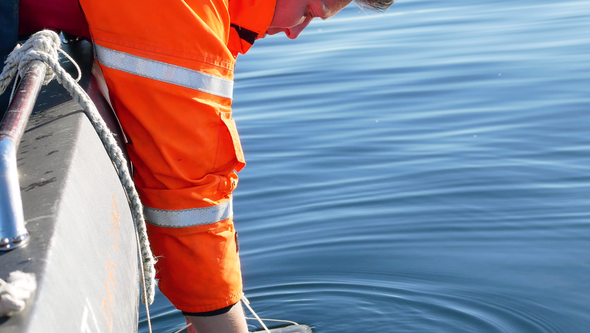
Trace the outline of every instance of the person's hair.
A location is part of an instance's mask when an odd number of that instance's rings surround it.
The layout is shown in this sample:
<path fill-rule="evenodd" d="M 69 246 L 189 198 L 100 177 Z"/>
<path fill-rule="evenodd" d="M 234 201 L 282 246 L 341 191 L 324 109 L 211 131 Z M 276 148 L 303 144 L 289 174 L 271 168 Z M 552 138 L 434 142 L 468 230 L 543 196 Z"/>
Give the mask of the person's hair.
<path fill-rule="evenodd" d="M 362 8 L 365 8 L 374 10 L 379 12 L 383 12 L 387 10 L 394 2 L 394 0 L 354 0 L 357 5 Z"/>

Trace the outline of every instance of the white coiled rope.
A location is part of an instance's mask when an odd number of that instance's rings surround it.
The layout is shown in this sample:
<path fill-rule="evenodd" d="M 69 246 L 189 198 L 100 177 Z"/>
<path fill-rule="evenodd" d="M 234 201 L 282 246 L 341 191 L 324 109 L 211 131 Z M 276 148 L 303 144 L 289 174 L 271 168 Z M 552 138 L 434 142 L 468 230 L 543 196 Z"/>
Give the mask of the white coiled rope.
<path fill-rule="evenodd" d="M 0 317 L 5 316 L 11 316 L 12 314 L 21 312 L 25 307 L 25 302 L 32 294 L 36 288 L 36 282 L 34 274 L 30 273 L 24 273 L 20 271 L 15 271 L 10 273 L 8 281 L 0 280 Z"/>
<path fill-rule="evenodd" d="M 22 45 L 17 45 L 13 51 L 8 57 L 0 77 L 0 95 L 4 92 L 12 80 L 19 72 L 22 77 L 33 60 L 41 60 L 47 67 L 44 84 L 48 84 L 55 76 L 57 80 L 69 92 L 73 99 L 81 105 L 100 138 L 110 158 L 114 164 L 120 180 L 126 192 L 132 212 L 135 228 L 140 245 L 142 278 L 142 282 L 144 291 L 142 300 L 146 305 L 150 305 L 154 302 L 156 284 L 155 279 L 154 259 L 149 245 L 143 213 L 143 208 L 130 175 L 124 155 L 91 99 L 69 74 L 60 66 L 58 52 L 59 51 L 69 58 L 67 54 L 60 49 L 61 41 L 56 32 L 45 30 L 36 33 Z"/>

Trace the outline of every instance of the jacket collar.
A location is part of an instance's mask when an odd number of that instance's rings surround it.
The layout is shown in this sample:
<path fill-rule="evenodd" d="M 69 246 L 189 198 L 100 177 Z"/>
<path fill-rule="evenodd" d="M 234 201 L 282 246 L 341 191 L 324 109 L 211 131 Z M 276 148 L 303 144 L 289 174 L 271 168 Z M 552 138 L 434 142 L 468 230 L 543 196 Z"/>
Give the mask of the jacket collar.
<path fill-rule="evenodd" d="M 245 54 L 253 44 L 255 40 L 259 38 L 265 34 L 272 21 L 274 14 L 276 4 L 276 0 L 229 0 L 229 11 L 231 24 L 229 40 L 228 46 L 235 58 L 238 53 Z"/>

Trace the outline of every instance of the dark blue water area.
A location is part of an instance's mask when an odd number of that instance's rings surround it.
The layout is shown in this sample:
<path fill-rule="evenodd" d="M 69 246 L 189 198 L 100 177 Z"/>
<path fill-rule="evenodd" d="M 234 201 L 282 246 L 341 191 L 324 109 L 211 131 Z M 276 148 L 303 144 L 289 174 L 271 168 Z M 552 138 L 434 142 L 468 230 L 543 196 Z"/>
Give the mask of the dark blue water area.
<path fill-rule="evenodd" d="M 287 319 L 310 325 L 317 332 L 590 332 L 590 1 L 397 1 L 386 14 L 367 13 L 351 5 L 331 20 L 313 22 L 295 42 L 279 35 L 257 41 L 251 51 L 238 59 L 234 97 L 234 112 L 248 164 L 241 174 L 233 205 L 240 238 L 245 293 L 261 317 Z M 183 316 L 161 294 L 150 311 L 155 332 L 172 332 L 183 325 Z M 145 312 L 141 312 L 140 332 L 146 332 Z"/>

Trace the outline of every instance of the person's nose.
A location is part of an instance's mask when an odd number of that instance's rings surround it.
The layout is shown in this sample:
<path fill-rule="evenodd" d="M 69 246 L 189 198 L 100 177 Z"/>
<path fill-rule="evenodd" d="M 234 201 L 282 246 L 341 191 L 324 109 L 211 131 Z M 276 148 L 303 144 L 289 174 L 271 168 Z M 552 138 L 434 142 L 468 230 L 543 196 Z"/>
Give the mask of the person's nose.
<path fill-rule="evenodd" d="M 304 22 L 296 26 L 291 28 L 287 28 L 285 31 L 285 35 L 289 38 L 292 39 L 296 39 L 301 33 L 309 24 L 313 18 L 311 17 L 307 17 Z"/>

